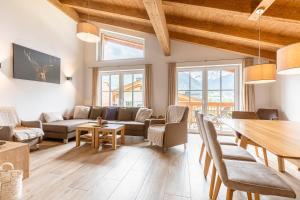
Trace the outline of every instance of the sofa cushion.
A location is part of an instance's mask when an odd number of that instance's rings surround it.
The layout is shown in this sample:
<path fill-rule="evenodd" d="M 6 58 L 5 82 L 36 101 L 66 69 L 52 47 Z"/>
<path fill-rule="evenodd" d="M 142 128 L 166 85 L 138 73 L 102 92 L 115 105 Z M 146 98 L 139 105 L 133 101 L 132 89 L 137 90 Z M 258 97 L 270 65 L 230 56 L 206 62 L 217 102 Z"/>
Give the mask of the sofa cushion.
<path fill-rule="evenodd" d="M 44 134 L 43 130 L 39 128 L 34 128 L 20 127 L 16 127 L 14 130 L 14 135 L 17 141 L 21 142 L 22 141 L 33 139 L 40 137 L 42 137 Z"/>
<path fill-rule="evenodd" d="M 144 108 L 140 108 L 137 113 L 136 116 L 135 121 L 141 122 L 145 122 L 146 119 L 150 119 L 152 115 L 152 109 Z"/>
<path fill-rule="evenodd" d="M 123 121 L 131 121 L 132 117 L 132 109 L 130 108 L 119 108 L 118 113 L 118 120 Z"/>
<path fill-rule="evenodd" d="M 76 119 L 88 119 L 89 114 L 90 110 L 90 107 L 88 106 L 75 106 L 74 113 L 74 114 L 73 118 Z"/>
<path fill-rule="evenodd" d="M 75 131 L 77 126 L 81 124 L 87 123 L 91 121 L 92 120 L 84 119 L 73 119 L 71 120 L 67 120 L 52 122 L 48 123 L 44 123 L 43 126 L 43 130 L 46 132 L 52 132 L 67 133 Z"/>
<path fill-rule="evenodd" d="M 50 112 L 46 113 L 43 113 L 43 116 L 45 120 L 47 123 L 57 121 L 63 120 L 63 117 L 61 113 L 57 112 Z"/>
<path fill-rule="evenodd" d="M 132 111 L 132 116 L 131 121 L 135 121 L 136 116 L 138 111 L 139 111 L 140 107 L 131 107 Z"/>
<path fill-rule="evenodd" d="M 145 124 L 140 122 L 132 121 L 108 121 L 108 123 L 115 124 L 121 124 L 125 125 L 125 129 L 128 130 L 144 131 L 145 127 Z"/>
<path fill-rule="evenodd" d="M 105 118 L 103 119 L 108 120 L 117 120 L 118 114 L 118 109 L 120 108 L 116 107 L 108 107 L 106 110 Z"/>
<path fill-rule="evenodd" d="M 89 119 L 97 120 L 95 119 L 98 119 L 96 118 L 100 116 L 100 117 L 104 118 L 105 113 L 105 109 L 107 108 L 104 107 L 95 106 L 91 107 L 91 110 L 89 115 Z"/>

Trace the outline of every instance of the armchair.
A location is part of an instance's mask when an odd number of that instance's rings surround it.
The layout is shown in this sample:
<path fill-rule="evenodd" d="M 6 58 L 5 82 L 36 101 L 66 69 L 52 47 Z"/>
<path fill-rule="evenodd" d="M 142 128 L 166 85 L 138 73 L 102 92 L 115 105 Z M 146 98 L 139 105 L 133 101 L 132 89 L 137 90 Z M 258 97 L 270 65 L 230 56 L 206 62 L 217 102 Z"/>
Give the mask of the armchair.
<path fill-rule="evenodd" d="M 42 125 L 41 121 L 24 121 L 20 120 L 17 114 L 15 109 L 12 107 L 0 107 L 0 140 L 13 141 L 27 143 L 29 144 L 31 148 L 38 148 L 38 145 L 42 140 L 44 133 L 42 129 Z"/>
<path fill-rule="evenodd" d="M 178 145 L 184 144 L 184 146 L 187 142 L 187 121 L 188 117 L 189 109 L 188 107 L 180 106 L 169 106 L 166 117 L 166 119 L 153 119 L 150 121 L 150 125 L 148 129 L 148 140 L 149 140 L 151 144 L 153 144 L 157 145 L 161 147 L 165 150 L 168 148 Z"/>

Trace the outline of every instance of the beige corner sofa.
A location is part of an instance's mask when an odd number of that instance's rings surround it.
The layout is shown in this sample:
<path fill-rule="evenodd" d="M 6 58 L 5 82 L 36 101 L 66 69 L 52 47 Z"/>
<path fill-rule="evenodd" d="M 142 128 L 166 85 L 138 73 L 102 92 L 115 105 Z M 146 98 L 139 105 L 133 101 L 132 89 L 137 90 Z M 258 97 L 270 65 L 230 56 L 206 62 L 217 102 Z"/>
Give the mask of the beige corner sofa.
<path fill-rule="evenodd" d="M 127 108 L 123 107 L 105 107 L 91 106 L 88 118 L 84 119 L 73 119 L 72 116 L 68 119 L 52 122 L 46 123 L 45 121 L 43 124 L 43 129 L 45 133 L 45 138 L 63 139 L 64 143 L 68 143 L 68 140 L 75 137 L 75 130 L 78 125 L 90 122 L 95 122 L 96 118 L 99 116 L 108 121 L 108 123 L 121 124 L 125 124 L 125 135 L 140 136 L 146 137 L 148 128 L 150 123 L 150 119 L 145 120 L 145 122 L 139 122 L 135 121 L 136 115 L 140 107 L 131 107 Z"/>

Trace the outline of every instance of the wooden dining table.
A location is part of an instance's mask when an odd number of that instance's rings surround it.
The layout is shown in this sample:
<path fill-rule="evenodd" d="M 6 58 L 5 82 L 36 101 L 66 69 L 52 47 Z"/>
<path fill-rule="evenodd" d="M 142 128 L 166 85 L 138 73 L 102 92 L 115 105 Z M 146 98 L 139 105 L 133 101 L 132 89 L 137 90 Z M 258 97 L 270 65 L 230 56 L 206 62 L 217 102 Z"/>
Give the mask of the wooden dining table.
<path fill-rule="evenodd" d="M 222 124 L 223 123 L 231 128 L 235 131 L 241 134 L 240 146 L 247 149 L 247 145 L 250 141 L 253 142 L 277 156 L 278 164 L 278 170 L 284 173 L 285 169 L 284 159 L 289 158 L 296 159 L 300 159 L 300 122 L 273 120 L 234 119 L 233 119 L 222 119 Z"/>

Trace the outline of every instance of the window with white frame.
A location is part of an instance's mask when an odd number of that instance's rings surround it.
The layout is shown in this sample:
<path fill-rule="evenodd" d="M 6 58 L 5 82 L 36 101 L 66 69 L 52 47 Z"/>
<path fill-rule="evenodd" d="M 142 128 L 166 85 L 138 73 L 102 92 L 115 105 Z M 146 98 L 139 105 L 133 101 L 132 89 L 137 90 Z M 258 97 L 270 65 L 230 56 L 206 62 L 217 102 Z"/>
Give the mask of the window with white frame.
<path fill-rule="evenodd" d="M 204 114 L 209 115 L 213 118 L 226 117 L 230 117 L 233 110 L 239 108 L 239 69 L 240 65 L 225 65 L 223 66 L 210 66 L 202 67 L 204 66 L 183 67 L 177 69 L 177 104 L 187 106 L 190 108 L 189 121 L 189 128 L 193 130 L 197 128 L 195 115 L 195 111 L 199 111 Z"/>
<path fill-rule="evenodd" d="M 144 52 L 145 40 L 142 38 L 132 36 L 114 32 L 105 30 L 102 30 L 101 35 L 101 60 L 105 61 L 114 60 L 135 59 L 143 59 L 145 54 Z"/>
<path fill-rule="evenodd" d="M 136 70 L 134 71 L 121 71 L 101 72 L 100 81 L 101 85 L 100 86 L 100 105 L 105 106 L 113 106 L 136 107 L 140 107 L 144 106 L 144 70 Z"/>

